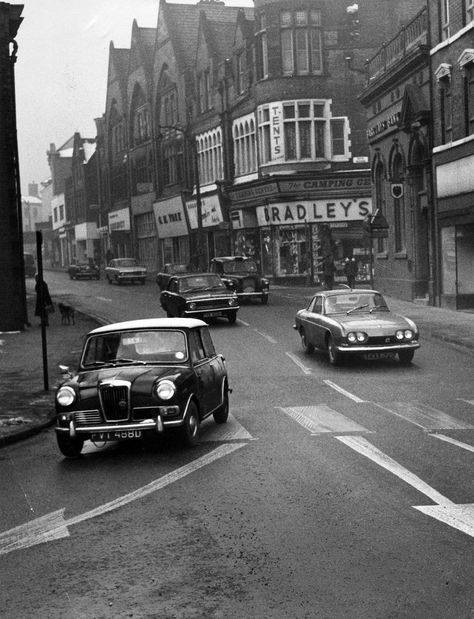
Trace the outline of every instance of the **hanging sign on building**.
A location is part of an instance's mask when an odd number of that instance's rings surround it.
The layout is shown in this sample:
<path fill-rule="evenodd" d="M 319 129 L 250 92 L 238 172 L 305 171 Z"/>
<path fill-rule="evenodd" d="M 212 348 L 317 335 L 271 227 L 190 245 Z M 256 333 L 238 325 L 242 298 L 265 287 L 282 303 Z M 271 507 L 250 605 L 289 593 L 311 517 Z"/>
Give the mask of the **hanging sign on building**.
<path fill-rule="evenodd" d="M 271 156 L 272 161 L 282 160 L 284 158 L 283 139 L 283 107 L 282 103 L 275 103 L 270 105 L 269 109 L 270 117 L 270 134 Z"/>
<path fill-rule="evenodd" d="M 130 232 L 130 214 L 128 208 L 126 208 L 113 211 L 108 213 L 108 220 L 109 228 L 110 232 Z"/>
<path fill-rule="evenodd" d="M 222 212 L 219 198 L 217 194 L 201 197 L 202 226 L 205 227 L 217 226 L 223 222 Z M 192 200 L 186 201 L 186 208 L 191 229 L 197 229 L 198 227 L 197 200 Z"/>
<path fill-rule="evenodd" d="M 372 212 L 372 200 L 368 198 L 360 199 L 341 198 L 329 200 L 317 200 L 281 203 L 270 204 L 256 208 L 259 226 L 277 225 L 285 225 L 301 223 L 320 223 L 350 221 L 360 221 Z"/>
<path fill-rule="evenodd" d="M 154 202 L 153 207 L 157 230 L 159 238 L 169 238 L 187 235 L 188 229 L 181 196 L 175 196 L 168 199 Z"/>

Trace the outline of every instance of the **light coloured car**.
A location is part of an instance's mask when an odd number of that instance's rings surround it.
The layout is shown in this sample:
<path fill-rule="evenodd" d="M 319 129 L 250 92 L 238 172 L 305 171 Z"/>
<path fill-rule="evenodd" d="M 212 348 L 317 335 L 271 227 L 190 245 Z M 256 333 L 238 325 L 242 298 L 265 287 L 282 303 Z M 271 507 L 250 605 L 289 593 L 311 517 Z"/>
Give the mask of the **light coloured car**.
<path fill-rule="evenodd" d="M 396 354 L 402 364 L 411 364 L 415 350 L 420 347 L 418 327 L 411 319 L 392 313 L 381 293 L 370 289 L 334 289 L 315 293 L 306 308 L 297 311 L 293 328 L 299 333 L 304 351 L 309 354 L 316 350 L 327 353 L 331 365 L 338 365 L 345 357 L 358 356 L 371 360 L 394 357 Z"/>
<path fill-rule="evenodd" d="M 119 285 L 126 282 L 131 283 L 138 282 L 144 285 L 147 277 L 147 270 L 145 266 L 140 265 L 135 258 L 117 258 L 111 260 L 108 264 L 105 270 L 105 276 L 109 284 L 115 283 Z"/>

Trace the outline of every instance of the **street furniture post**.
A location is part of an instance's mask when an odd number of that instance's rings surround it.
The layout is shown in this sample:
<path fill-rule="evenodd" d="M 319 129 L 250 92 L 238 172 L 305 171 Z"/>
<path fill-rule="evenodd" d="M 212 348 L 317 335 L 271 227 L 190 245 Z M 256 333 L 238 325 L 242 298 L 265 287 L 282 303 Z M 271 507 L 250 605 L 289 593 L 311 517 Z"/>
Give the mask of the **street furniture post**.
<path fill-rule="evenodd" d="M 42 231 L 36 231 L 36 249 L 37 253 L 38 277 L 37 283 L 38 287 L 38 303 L 40 310 L 42 348 L 43 370 L 43 382 L 45 391 L 49 391 L 48 369 L 47 350 L 46 327 L 46 314 L 44 294 L 43 277 L 42 248 L 43 239 L 42 238 Z"/>

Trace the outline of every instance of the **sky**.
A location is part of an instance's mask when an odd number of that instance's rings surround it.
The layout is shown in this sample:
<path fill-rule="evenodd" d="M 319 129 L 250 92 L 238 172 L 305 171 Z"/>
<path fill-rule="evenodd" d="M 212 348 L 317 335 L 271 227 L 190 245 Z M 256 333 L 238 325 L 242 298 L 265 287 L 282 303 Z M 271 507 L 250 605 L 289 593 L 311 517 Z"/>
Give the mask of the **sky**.
<path fill-rule="evenodd" d="M 15 74 L 18 140 L 22 194 L 27 195 L 28 183 L 45 181 L 50 175 L 46 153 L 53 142 L 58 149 L 77 131 L 85 138 L 95 138 L 95 118 L 102 116 L 105 109 L 109 46 L 112 40 L 115 47 L 129 48 L 134 18 L 140 27 L 157 27 L 159 0 L 9 0 L 10 4 L 23 5 L 22 22 L 17 34 L 18 51 Z M 251 0 L 225 0 L 227 6 L 254 6 Z M 177 3 L 196 4 L 191 1 L 173 0 Z"/>

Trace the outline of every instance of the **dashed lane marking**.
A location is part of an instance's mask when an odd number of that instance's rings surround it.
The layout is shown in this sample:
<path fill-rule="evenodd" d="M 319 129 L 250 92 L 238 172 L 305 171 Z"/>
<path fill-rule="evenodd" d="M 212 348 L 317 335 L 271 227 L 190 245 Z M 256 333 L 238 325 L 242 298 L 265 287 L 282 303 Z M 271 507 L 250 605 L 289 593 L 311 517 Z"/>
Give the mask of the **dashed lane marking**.
<path fill-rule="evenodd" d="M 474 429 L 474 426 L 468 423 L 460 421 L 449 415 L 429 405 L 415 401 L 413 402 L 393 402 L 387 405 L 374 402 L 374 405 L 388 412 L 400 417 L 413 424 L 425 430 L 447 430 Z"/>
<path fill-rule="evenodd" d="M 352 420 L 339 413 L 325 404 L 315 406 L 279 408 L 286 414 L 293 419 L 303 427 L 310 431 L 312 435 L 351 433 L 372 433 L 371 431 Z"/>
<path fill-rule="evenodd" d="M 339 386 L 335 383 L 329 379 L 325 379 L 323 382 L 330 387 L 345 396 L 358 403 L 362 403 L 366 401 L 362 399 L 348 391 Z"/>
<path fill-rule="evenodd" d="M 303 364 L 297 356 L 292 353 L 286 351 L 286 355 L 307 375 L 311 374 L 311 369 Z"/>
<path fill-rule="evenodd" d="M 464 443 L 453 438 L 441 434 L 435 433 L 430 433 L 430 436 L 437 438 L 440 440 L 450 443 L 456 446 L 464 449 L 468 451 L 474 452 L 474 446 Z"/>
<path fill-rule="evenodd" d="M 264 338 L 268 341 L 273 344 L 277 344 L 278 343 L 275 339 L 268 335 L 255 329 L 254 328 L 254 332 L 255 332 Z"/>

